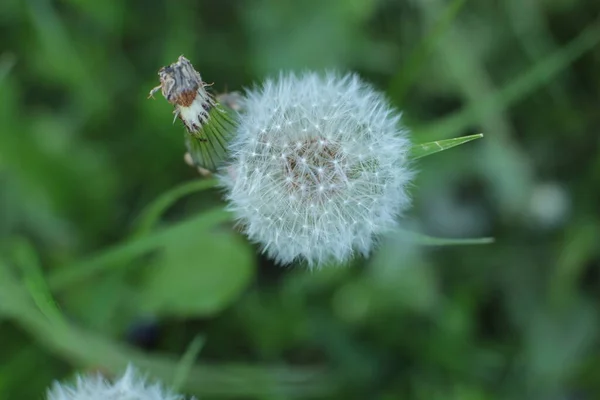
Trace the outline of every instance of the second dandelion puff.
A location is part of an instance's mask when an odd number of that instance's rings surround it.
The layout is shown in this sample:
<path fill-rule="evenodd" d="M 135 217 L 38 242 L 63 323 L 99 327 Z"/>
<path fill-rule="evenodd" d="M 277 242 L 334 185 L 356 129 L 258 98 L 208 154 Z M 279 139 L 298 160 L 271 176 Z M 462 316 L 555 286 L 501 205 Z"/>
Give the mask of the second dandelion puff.
<path fill-rule="evenodd" d="M 237 132 L 229 146 L 230 160 L 220 177 L 229 205 L 249 238 L 260 245 L 266 254 L 282 264 L 305 260 L 311 268 L 332 262 L 344 263 L 358 253 L 366 255 L 372 251 L 378 236 L 394 228 L 400 215 L 410 205 L 406 187 L 413 175 L 407 163 L 407 154 L 410 148 L 407 131 L 400 126 L 400 115 L 389 106 L 383 95 L 353 75 L 306 73 L 302 75 L 284 74 L 247 93 L 243 106 L 244 112 L 239 116 Z"/>
<path fill-rule="evenodd" d="M 130 365 L 123 375 L 112 382 L 99 374 L 91 375 L 78 375 L 74 383 L 67 383 L 55 382 L 51 388 L 47 391 L 47 400 L 186 400 L 185 396 L 174 393 L 160 383 L 156 382 L 150 382 L 135 369 Z"/>

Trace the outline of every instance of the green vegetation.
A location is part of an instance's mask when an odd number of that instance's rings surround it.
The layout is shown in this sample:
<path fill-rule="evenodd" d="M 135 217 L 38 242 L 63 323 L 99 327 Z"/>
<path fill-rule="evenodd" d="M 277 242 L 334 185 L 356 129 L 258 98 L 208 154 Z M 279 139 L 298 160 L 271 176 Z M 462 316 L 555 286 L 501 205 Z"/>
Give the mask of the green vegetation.
<path fill-rule="evenodd" d="M 40 399 L 53 379 L 69 379 L 75 371 L 119 372 L 131 361 L 144 371 L 202 399 L 237 398 L 278 399 L 288 398 L 469 400 L 500 399 L 600 399 L 600 127 L 600 3 L 582 0 L 520 1 L 431 0 L 179 1 L 1 0 L 0 5 L 0 251 L 0 399 Z M 185 152 L 181 122 L 171 124 L 172 108 L 161 96 L 147 101 L 147 92 L 158 84 L 157 70 L 183 53 L 217 93 L 245 88 L 282 69 L 353 70 L 382 90 L 403 112 L 404 123 L 413 131 L 413 162 L 419 173 L 413 188 L 414 206 L 405 218 L 406 229 L 385 239 L 377 253 L 350 266 L 319 271 L 276 267 L 232 227 L 214 180 L 202 178 L 182 160 Z"/>

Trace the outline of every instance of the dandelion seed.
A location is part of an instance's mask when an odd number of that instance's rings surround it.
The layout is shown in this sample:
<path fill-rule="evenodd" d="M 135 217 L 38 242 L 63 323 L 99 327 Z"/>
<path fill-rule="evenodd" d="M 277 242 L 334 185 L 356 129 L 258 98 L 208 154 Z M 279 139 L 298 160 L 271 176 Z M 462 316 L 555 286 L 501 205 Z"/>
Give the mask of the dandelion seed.
<path fill-rule="evenodd" d="M 219 177 L 224 188 L 229 205 L 250 240 L 260 244 L 264 252 L 279 263 L 286 264 L 305 259 L 310 267 L 318 267 L 330 262 L 344 263 L 358 253 L 368 256 L 377 242 L 377 237 L 397 226 L 397 219 L 410 203 L 406 188 L 413 175 L 405 160 L 410 147 L 407 131 L 398 125 L 399 114 L 390 107 L 382 95 L 354 75 L 339 76 L 335 74 L 321 75 L 309 73 L 300 76 L 284 74 L 247 93 L 244 112 L 238 117 L 239 129 L 230 146 L 230 160 L 227 168 Z M 265 216 L 250 210 L 247 205 L 265 206 L 277 217 L 268 221 Z M 256 145 L 268 157 L 258 160 L 243 157 Z M 249 173 L 253 168 L 242 168 L 242 162 L 269 172 L 272 176 L 268 181 L 261 175 Z M 274 128 L 262 132 L 256 128 L 257 124 Z M 263 137 L 259 144 L 255 144 L 257 136 Z M 269 197 L 265 204 L 265 195 L 278 193 Z M 267 155 L 280 155 L 274 158 Z"/>
<path fill-rule="evenodd" d="M 99 374 L 86 376 L 82 375 L 77 376 L 75 382 L 70 384 L 55 382 L 47 393 L 47 400 L 163 400 L 185 400 L 184 396 L 172 392 L 159 383 L 150 383 L 136 371 L 133 367 L 129 366 L 123 376 L 113 382 L 111 382 Z"/>

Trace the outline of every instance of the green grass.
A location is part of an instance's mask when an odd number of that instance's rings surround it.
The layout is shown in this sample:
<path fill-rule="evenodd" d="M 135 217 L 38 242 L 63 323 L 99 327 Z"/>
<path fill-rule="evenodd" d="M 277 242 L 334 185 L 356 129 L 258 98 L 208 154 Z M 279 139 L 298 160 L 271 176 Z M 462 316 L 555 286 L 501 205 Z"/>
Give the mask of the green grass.
<path fill-rule="evenodd" d="M 333 0 L 301 3 L 260 0 L 250 6 L 240 2 L 154 2 L 150 3 L 12 0 L 0 2 L 0 98 L 0 399 L 39 399 L 53 380 L 98 368 L 115 374 L 132 361 L 146 373 L 201 399 L 225 398 L 440 399 L 570 398 L 578 394 L 590 399 L 600 397 L 599 309 L 600 290 L 598 116 L 600 53 L 600 5 L 581 0 L 547 2 L 435 0 L 425 2 Z M 413 131 L 411 155 L 418 177 L 411 189 L 414 201 L 402 231 L 385 238 L 371 259 L 357 259 L 349 266 L 318 271 L 276 267 L 235 229 L 212 179 L 202 179 L 183 162 L 183 130 L 166 101 L 146 101 L 147 92 L 157 84 L 157 71 L 184 53 L 217 93 L 246 88 L 283 68 L 355 70 L 387 94 L 403 111 L 404 124 Z"/>

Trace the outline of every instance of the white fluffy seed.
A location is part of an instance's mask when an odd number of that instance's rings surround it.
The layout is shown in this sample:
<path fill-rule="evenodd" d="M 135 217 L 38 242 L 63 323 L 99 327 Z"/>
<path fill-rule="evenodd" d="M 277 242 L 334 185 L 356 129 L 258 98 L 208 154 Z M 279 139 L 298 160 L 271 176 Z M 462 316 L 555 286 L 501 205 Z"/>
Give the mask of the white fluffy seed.
<path fill-rule="evenodd" d="M 397 219 L 410 203 L 406 188 L 413 175 L 405 160 L 410 147 L 406 130 L 399 125 L 401 115 L 389 106 L 383 95 L 353 75 L 320 74 L 309 73 L 302 75 L 282 74 L 276 79 L 266 81 L 262 87 L 248 92 L 244 104 L 244 113 L 240 115 L 238 131 L 230 146 L 231 162 L 219 177 L 224 188 L 230 208 L 251 240 L 260 244 L 267 255 L 283 265 L 305 259 L 310 267 L 318 267 L 330 262 L 345 263 L 357 253 L 368 255 L 374 247 L 377 237 L 395 227 Z M 256 145 L 265 157 L 250 160 L 245 157 Z M 270 178 L 248 172 L 259 168 L 270 173 Z M 262 132 L 257 126 L 277 127 Z M 249 166 L 242 169 L 243 160 Z M 260 212 L 252 211 L 258 205 Z"/>

